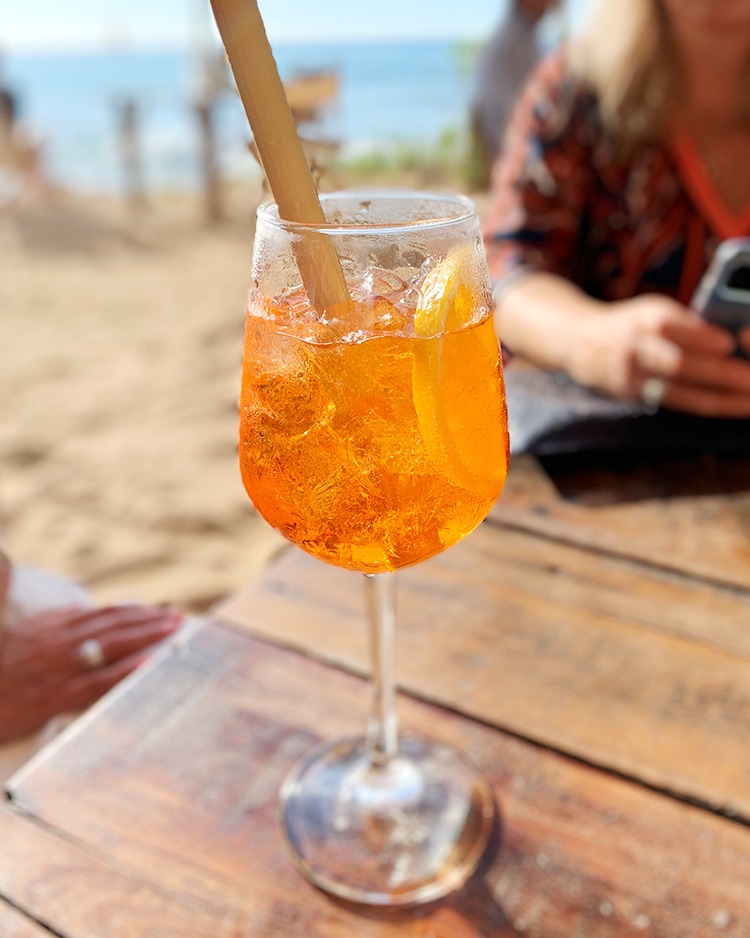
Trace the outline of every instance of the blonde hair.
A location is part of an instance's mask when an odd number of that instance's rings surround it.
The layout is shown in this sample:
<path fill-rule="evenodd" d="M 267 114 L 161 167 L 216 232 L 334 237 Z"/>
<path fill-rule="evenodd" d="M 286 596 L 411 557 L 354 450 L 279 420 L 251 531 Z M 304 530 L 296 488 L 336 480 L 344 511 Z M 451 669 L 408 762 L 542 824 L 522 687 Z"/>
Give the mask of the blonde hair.
<path fill-rule="evenodd" d="M 661 0 L 593 0 L 585 25 L 571 43 L 569 52 L 572 68 L 596 90 L 603 120 L 624 155 L 642 143 L 659 140 L 663 136 L 667 105 L 676 82 L 677 60 L 666 14 Z"/>

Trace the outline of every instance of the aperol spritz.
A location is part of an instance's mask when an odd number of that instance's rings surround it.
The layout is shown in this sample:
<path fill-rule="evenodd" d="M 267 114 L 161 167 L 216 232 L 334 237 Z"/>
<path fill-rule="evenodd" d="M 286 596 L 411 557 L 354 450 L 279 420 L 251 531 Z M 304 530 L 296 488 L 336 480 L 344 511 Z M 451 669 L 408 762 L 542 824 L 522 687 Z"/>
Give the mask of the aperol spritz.
<path fill-rule="evenodd" d="M 301 868 L 316 884 L 346 898 L 379 905 L 431 900 L 455 887 L 476 866 L 491 826 L 492 800 L 484 782 L 460 756 L 438 745 L 396 738 L 389 632 L 393 619 L 388 573 L 431 557 L 456 543 L 480 523 L 501 491 L 508 466 L 508 437 L 500 352 L 493 327 L 489 279 L 473 205 L 463 198 L 399 193 L 352 193 L 322 197 L 327 223 L 314 229 L 281 220 L 272 204 L 259 209 L 245 338 L 241 400 L 240 461 L 244 486 L 261 515 L 299 547 L 324 561 L 368 575 L 372 590 L 375 707 L 367 739 L 325 745 L 293 773 L 283 792 L 287 836 Z M 306 236 L 328 237 L 341 262 L 350 299 L 318 309 L 301 284 L 296 258 Z"/>

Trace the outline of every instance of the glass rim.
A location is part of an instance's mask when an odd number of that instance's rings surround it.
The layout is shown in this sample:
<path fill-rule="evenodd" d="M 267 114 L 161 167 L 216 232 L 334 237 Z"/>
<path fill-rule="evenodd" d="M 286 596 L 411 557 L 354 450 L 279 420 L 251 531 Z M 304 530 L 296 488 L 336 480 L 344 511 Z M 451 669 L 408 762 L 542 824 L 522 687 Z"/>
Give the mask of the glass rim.
<path fill-rule="evenodd" d="M 281 218 L 278 213 L 278 206 L 272 198 L 259 204 L 256 215 L 258 220 L 289 233 L 322 232 L 331 234 L 376 233 L 408 229 L 414 231 L 432 229 L 453 225 L 477 218 L 476 204 L 466 195 L 417 190 L 385 189 L 355 189 L 321 193 L 319 197 L 322 204 L 336 200 L 386 202 L 429 200 L 454 207 L 455 213 L 432 213 L 429 217 L 390 222 L 375 221 L 361 223 L 326 221 L 322 223 L 310 223 L 291 221 Z"/>

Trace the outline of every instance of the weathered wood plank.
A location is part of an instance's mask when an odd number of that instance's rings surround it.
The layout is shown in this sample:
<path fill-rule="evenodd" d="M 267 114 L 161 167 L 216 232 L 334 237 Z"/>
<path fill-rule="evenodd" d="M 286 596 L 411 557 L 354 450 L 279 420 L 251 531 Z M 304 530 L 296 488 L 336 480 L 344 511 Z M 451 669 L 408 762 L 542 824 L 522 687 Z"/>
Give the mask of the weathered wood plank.
<path fill-rule="evenodd" d="M 425 698 L 658 787 L 750 817 L 750 632 L 750 598 L 539 538 L 519 532 L 484 525 L 461 544 L 437 558 L 400 573 L 397 679 L 404 688 Z M 217 612 L 228 620 L 360 672 L 367 667 L 362 579 L 291 550 L 264 575 Z"/>
<path fill-rule="evenodd" d="M 315 739 L 360 731 L 364 720 L 365 687 L 358 678 L 214 625 L 196 635 L 186 649 L 144 672 L 127 693 L 114 696 L 68 734 L 59 746 L 9 783 L 14 803 L 29 816 L 0 813 L 0 892 L 68 938 L 204 938 L 283 938 L 303 934 L 318 938 L 401 936 L 567 938 L 623 938 L 645 933 L 654 938 L 708 938 L 718 933 L 736 938 L 750 934 L 750 829 L 407 697 L 401 701 L 405 725 L 461 748 L 480 765 L 492 784 L 502 812 L 498 844 L 469 888 L 436 907 L 381 920 L 336 905 L 303 882 L 287 857 L 275 822 L 276 791 L 287 768 Z"/>
<path fill-rule="evenodd" d="M 707 457 L 637 465 L 622 455 L 619 469 L 606 455 L 598 457 L 605 467 L 574 468 L 570 461 L 546 460 L 547 470 L 530 455 L 513 459 L 506 487 L 490 513 L 490 520 L 548 536 L 745 589 L 750 588 L 750 460 Z"/>
<path fill-rule="evenodd" d="M 50 933 L 10 906 L 0 898 L 0 937 L 5 938 L 50 938 Z"/>
<path fill-rule="evenodd" d="M 216 930 L 226 912 L 220 905 L 202 904 L 188 896 L 171 893 L 157 882 L 150 882 L 133 872 L 122 870 L 7 808 L 0 810 L 0 892 L 31 919 L 47 925 L 53 934 L 73 938 L 144 938 L 157 935 L 161 938 L 221 938 L 230 932 Z M 49 938 L 50 930 L 35 929 L 30 923 L 28 932 L 18 931 L 18 938 Z M 0 916 L 0 935 L 5 938 L 4 923 Z M 71 798 L 73 812 L 75 799 Z"/>

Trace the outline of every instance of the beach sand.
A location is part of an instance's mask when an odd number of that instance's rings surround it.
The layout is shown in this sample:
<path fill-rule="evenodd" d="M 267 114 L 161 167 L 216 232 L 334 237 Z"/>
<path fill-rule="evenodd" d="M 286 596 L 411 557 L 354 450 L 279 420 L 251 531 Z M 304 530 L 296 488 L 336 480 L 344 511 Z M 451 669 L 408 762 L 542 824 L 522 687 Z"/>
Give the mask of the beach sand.
<path fill-rule="evenodd" d="M 236 455 L 237 411 L 244 308 L 248 285 L 253 222 L 260 191 L 249 186 L 227 194 L 227 220 L 217 225 L 206 224 L 198 196 L 161 197 L 137 216 L 120 201 L 58 195 L 46 203 L 0 210 L 0 513 L 4 548 L 16 562 L 50 569 L 85 584 L 95 601 L 143 601 L 168 603 L 200 612 L 248 581 L 284 542 L 255 514 L 240 481 Z"/>

